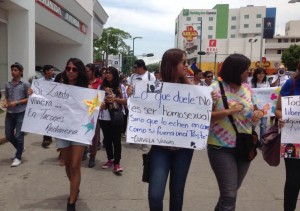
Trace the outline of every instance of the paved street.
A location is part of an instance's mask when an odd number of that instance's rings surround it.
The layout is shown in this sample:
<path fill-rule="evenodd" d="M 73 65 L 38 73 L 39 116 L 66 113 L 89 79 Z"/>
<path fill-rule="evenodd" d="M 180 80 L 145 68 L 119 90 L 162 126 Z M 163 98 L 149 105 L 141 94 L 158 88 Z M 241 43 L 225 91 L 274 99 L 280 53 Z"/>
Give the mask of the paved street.
<path fill-rule="evenodd" d="M 57 159 L 58 154 L 54 143 L 47 150 L 41 147 L 42 136 L 29 133 L 25 138 L 25 144 L 26 150 L 23 155 L 23 164 L 14 168 L 10 167 L 11 159 L 15 152 L 11 144 L 7 143 L 0 145 L 0 185 L 1 189 L 0 194 L 0 202 L 1 206 L 0 210 L 7 211 L 28 210 L 32 211 L 51 210 L 65 210 L 68 196 L 68 191 L 69 185 L 64 171 L 64 167 L 60 166 Z M 137 145 L 128 145 L 123 139 L 123 147 L 121 165 L 125 170 L 122 176 L 118 176 L 112 173 L 111 169 L 105 170 L 100 168 L 101 163 L 106 161 L 105 151 L 102 150 L 98 151 L 96 162 L 97 166 L 93 168 L 87 168 L 87 162 L 83 162 L 82 167 L 82 180 L 79 198 L 77 205 L 78 211 L 113 211 L 137 211 L 148 210 L 147 193 L 147 184 L 141 181 L 142 169 L 141 151 Z M 237 210 L 248 211 L 278 211 L 282 210 L 283 202 L 284 168 L 283 161 L 279 167 L 270 167 L 263 161 L 260 151 L 258 157 L 253 161 L 248 174 L 239 192 L 237 204 Z M 186 186 L 184 205 L 184 210 L 191 211 L 212 211 L 217 200 L 218 196 L 218 189 L 214 175 L 210 167 L 207 156 L 206 151 L 195 151 Z M 4 114 L 0 114 L 0 135 L 3 135 L 4 123 Z M 168 210 L 168 193 L 165 194 L 165 210 Z M 297 209 L 300 210 L 300 204 Z"/>

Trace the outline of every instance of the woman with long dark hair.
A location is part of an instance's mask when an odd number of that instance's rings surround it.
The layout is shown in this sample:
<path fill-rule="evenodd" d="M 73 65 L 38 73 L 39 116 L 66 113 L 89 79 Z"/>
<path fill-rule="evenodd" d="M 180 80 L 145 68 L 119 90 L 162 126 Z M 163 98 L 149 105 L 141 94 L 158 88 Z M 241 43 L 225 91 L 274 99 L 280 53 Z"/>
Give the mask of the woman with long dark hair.
<path fill-rule="evenodd" d="M 111 115 L 114 109 L 122 110 L 124 105 L 128 102 L 122 95 L 122 92 L 119 83 L 119 73 L 117 69 L 113 67 L 110 67 L 106 69 L 104 81 L 101 83 L 100 90 L 105 90 L 105 97 L 104 101 L 101 105 L 100 115 L 99 113 L 100 124 L 105 142 L 105 147 L 108 161 L 101 167 L 104 169 L 106 169 L 114 165 L 113 172 L 115 173 L 119 173 L 123 172 L 123 168 L 120 166 L 121 152 L 121 133 L 123 121 L 118 124 L 113 124 Z"/>
<path fill-rule="evenodd" d="M 255 103 L 251 87 L 247 83 L 248 71 L 250 64 L 250 60 L 242 54 L 232 54 L 225 59 L 221 68 L 219 75 L 221 79 L 220 82 L 223 86 L 229 107 L 227 110 L 223 103 L 219 83 L 214 83 L 210 86 L 217 92 L 217 99 L 212 110 L 210 130 L 208 140 L 208 155 L 211 166 L 215 174 L 218 183 L 220 194 L 215 210 L 215 211 L 224 210 L 234 211 L 235 209 L 237 194 L 238 190 L 242 183 L 246 175 L 250 165 L 250 161 L 240 160 L 236 158 L 236 133 L 228 117 L 230 115 L 232 115 L 236 126 L 239 133 L 243 133 L 252 134 L 252 123 L 257 122 L 263 116 L 263 112 L 254 108 Z"/>
<path fill-rule="evenodd" d="M 84 144 L 68 140 L 60 139 L 56 138 L 57 142 L 57 146 L 59 149 L 65 164 L 66 173 L 70 183 L 70 195 L 68 199 L 67 207 L 67 211 L 75 211 L 75 205 L 79 192 L 79 188 L 81 180 L 81 164 L 82 158 L 86 145 Z M 65 84 L 88 88 L 88 80 L 85 71 L 85 67 L 83 63 L 80 59 L 75 58 L 71 58 L 67 61 L 65 69 L 61 76 L 61 82 Z"/>

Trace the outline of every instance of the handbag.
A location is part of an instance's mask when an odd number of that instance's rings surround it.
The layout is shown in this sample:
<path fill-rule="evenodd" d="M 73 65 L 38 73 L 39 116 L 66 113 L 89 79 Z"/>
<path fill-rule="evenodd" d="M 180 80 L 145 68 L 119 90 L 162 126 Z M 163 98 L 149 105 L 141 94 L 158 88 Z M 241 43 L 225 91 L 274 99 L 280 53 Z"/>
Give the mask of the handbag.
<path fill-rule="evenodd" d="M 124 115 L 121 109 L 117 108 L 112 108 L 114 109 L 109 109 L 109 111 L 111 119 L 111 124 L 114 126 L 122 126 L 122 125 L 124 121 Z"/>
<path fill-rule="evenodd" d="M 149 183 L 149 170 L 150 158 L 152 150 L 152 149 L 151 147 L 148 153 L 143 153 L 142 156 L 143 162 L 143 166 L 142 181 L 145 182 Z"/>
<path fill-rule="evenodd" d="M 257 145 L 258 140 L 258 136 L 254 129 L 252 129 L 252 134 L 243 133 L 239 133 L 236 126 L 232 115 L 228 115 L 228 117 L 236 133 L 236 158 L 242 160 L 247 161 L 251 161 L 256 157 L 257 153 L 256 147 Z M 222 98 L 223 103 L 225 108 L 229 109 L 228 103 L 227 100 L 222 82 L 218 81 L 220 87 Z"/>
<path fill-rule="evenodd" d="M 280 163 L 280 155 L 281 139 L 281 135 L 279 132 L 277 121 L 275 121 L 275 122 L 266 132 L 262 137 L 263 146 L 262 147 L 262 151 L 263 159 L 271 166 L 278 166 Z"/>

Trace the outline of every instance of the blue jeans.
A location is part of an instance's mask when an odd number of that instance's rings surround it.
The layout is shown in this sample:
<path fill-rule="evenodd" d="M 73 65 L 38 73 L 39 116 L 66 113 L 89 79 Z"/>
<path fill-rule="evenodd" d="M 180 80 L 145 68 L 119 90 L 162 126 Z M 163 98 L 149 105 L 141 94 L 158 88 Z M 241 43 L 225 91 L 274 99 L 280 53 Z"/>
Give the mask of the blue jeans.
<path fill-rule="evenodd" d="M 235 148 L 224 148 L 226 147 L 216 148 L 208 145 L 208 155 L 211 166 L 215 174 L 218 183 L 220 194 L 217 205 L 216 204 L 215 211 L 234 211 L 236 204 L 237 192 L 242 183 L 242 182 L 245 177 L 250 165 L 251 161 L 244 161 L 236 159 L 236 155 Z"/>
<path fill-rule="evenodd" d="M 5 131 L 6 139 L 15 147 L 16 151 L 15 158 L 21 159 L 24 147 L 24 132 L 21 132 L 21 129 L 25 112 L 24 110 L 24 112 L 16 113 L 6 113 L 5 124 Z"/>
<path fill-rule="evenodd" d="M 267 126 L 267 117 L 262 117 L 260 121 L 259 128 L 260 126 L 260 140 L 261 138 L 264 134 L 265 134 Z"/>
<path fill-rule="evenodd" d="M 148 196 L 150 211 L 163 211 L 163 201 L 167 179 L 170 171 L 170 178 L 169 187 L 170 195 L 169 210 L 174 211 L 181 211 L 182 209 L 185 184 L 190 165 L 193 155 L 194 150 L 190 149 L 186 149 L 172 150 L 158 146 L 152 146 L 149 167 L 149 183 Z"/>

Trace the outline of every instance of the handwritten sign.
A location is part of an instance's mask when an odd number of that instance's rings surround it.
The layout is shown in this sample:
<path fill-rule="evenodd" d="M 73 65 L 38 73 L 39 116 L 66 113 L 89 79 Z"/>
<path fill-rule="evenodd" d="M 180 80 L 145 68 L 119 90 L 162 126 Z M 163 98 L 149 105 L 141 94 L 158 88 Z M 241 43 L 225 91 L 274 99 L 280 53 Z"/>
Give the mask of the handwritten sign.
<path fill-rule="evenodd" d="M 253 88 L 254 96 L 256 97 L 258 104 L 257 102 L 257 107 L 262 110 L 264 111 L 264 116 L 275 116 L 275 112 L 276 104 L 277 103 L 280 90 L 280 87 L 272 87 L 268 88 Z"/>
<path fill-rule="evenodd" d="M 299 160 L 300 154 L 299 152 L 300 148 L 300 136 L 299 138 L 300 130 L 300 96 L 288 96 L 280 98 L 282 99 L 282 117 L 285 123 L 281 133 L 281 156 L 287 158 L 298 158 Z"/>
<path fill-rule="evenodd" d="M 90 145 L 95 132 L 95 128 L 99 112 L 100 103 L 103 101 L 105 95 L 104 91 L 85 88 L 58 83 L 40 80 L 33 80 L 32 86 L 33 94 L 29 97 L 22 126 L 22 131 L 30 132 L 73 141 Z"/>
<path fill-rule="evenodd" d="M 205 149 L 209 130 L 212 106 L 211 88 L 202 86 L 167 83 L 156 81 L 139 81 L 134 86 L 134 92 L 130 99 L 130 103 L 127 133 L 127 142 L 139 144 L 160 145 L 174 147 L 179 147 L 197 149 Z"/>

